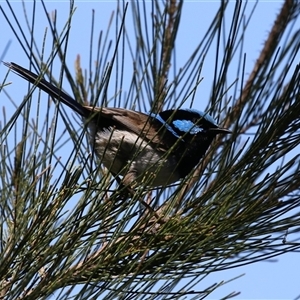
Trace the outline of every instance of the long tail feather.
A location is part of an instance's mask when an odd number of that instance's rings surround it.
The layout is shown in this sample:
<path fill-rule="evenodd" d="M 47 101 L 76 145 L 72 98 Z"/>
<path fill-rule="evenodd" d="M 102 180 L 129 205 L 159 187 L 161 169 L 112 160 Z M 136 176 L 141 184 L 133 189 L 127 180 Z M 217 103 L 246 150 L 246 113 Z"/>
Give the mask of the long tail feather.
<path fill-rule="evenodd" d="M 11 62 L 12 63 L 3 62 L 5 66 L 9 67 L 13 71 L 18 75 L 35 85 L 54 98 L 68 106 L 79 114 L 84 117 L 88 117 L 90 114 L 90 110 L 89 110 L 80 104 L 70 96 L 52 84 L 47 81 L 36 74 L 22 67 L 15 63 Z"/>

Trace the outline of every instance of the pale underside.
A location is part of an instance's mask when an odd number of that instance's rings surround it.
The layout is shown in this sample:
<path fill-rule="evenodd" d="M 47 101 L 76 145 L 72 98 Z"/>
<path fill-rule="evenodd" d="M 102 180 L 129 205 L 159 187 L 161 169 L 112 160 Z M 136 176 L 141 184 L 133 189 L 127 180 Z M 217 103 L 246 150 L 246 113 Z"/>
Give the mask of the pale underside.
<path fill-rule="evenodd" d="M 95 132 L 97 127 L 93 122 L 88 123 L 90 138 L 93 139 L 94 147 L 97 154 L 102 160 L 103 165 L 113 174 L 123 176 L 123 183 L 126 185 L 135 186 L 141 183 L 148 186 L 163 186 L 168 185 L 177 181 L 180 179 L 179 173 L 176 171 L 177 161 L 172 155 L 160 150 L 154 149 L 152 145 L 136 134 L 128 131 L 110 128 Z"/>

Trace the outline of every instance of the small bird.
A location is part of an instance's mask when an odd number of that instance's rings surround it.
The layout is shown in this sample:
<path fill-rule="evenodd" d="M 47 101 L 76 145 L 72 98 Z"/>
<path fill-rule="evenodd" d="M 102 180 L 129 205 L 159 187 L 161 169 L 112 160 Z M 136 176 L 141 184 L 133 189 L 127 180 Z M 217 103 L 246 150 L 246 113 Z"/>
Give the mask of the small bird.
<path fill-rule="evenodd" d="M 82 105 L 60 89 L 34 73 L 14 63 L 3 63 L 20 76 L 38 87 L 55 99 L 70 107 L 82 117 L 88 128 L 89 139 L 95 152 L 100 158 L 103 164 L 115 177 L 122 176 L 122 182 L 125 186 L 134 187 L 140 184 L 152 187 L 165 186 L 180 180 L 190 173 L 204 155 L 217 134 L 228 134 L 232 131 L 219 127 L 212 117 L 194 109 L 184 109 L 166 110 L 159 113 L 152 113 L 148 114 L 120 108 L 97 107 Z"/>

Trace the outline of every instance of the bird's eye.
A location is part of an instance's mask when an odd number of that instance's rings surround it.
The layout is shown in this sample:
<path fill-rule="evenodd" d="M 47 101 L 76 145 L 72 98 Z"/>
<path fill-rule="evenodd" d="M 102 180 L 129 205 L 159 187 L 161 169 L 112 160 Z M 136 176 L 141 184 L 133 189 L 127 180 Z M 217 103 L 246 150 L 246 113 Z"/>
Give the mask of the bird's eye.
<path fill-rule="evenodd" d="M 196 125 L 192 121 L 188 120 L 176 120 L 172 122 L 172 123 L 174 127 L 182 132 L 186 133 L 195 134 L 199 133 L 204 131 L 204 129 Z"/>

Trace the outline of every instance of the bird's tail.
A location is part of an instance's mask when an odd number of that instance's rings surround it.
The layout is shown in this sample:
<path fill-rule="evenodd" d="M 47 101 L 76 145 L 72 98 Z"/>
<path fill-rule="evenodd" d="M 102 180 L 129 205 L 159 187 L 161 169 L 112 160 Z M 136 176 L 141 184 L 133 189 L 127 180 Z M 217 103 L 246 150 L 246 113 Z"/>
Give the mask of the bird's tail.
<path fill-rule="evenodd" d="M 52 84 L 48 82 L 44 79 L 32 72 L 22 67 L 15 63 L 11 62 L 12 63 L 3 62 L 5 66 L 9 67 L 13 71 L 17 74 L 38 87 L 48 94 L 52 97 L 63 103 L 68 106 L 79 114 L 84 117 L 88 117 L 90 115 L 90 111 L 80 104 L 70 96 Z"/>

